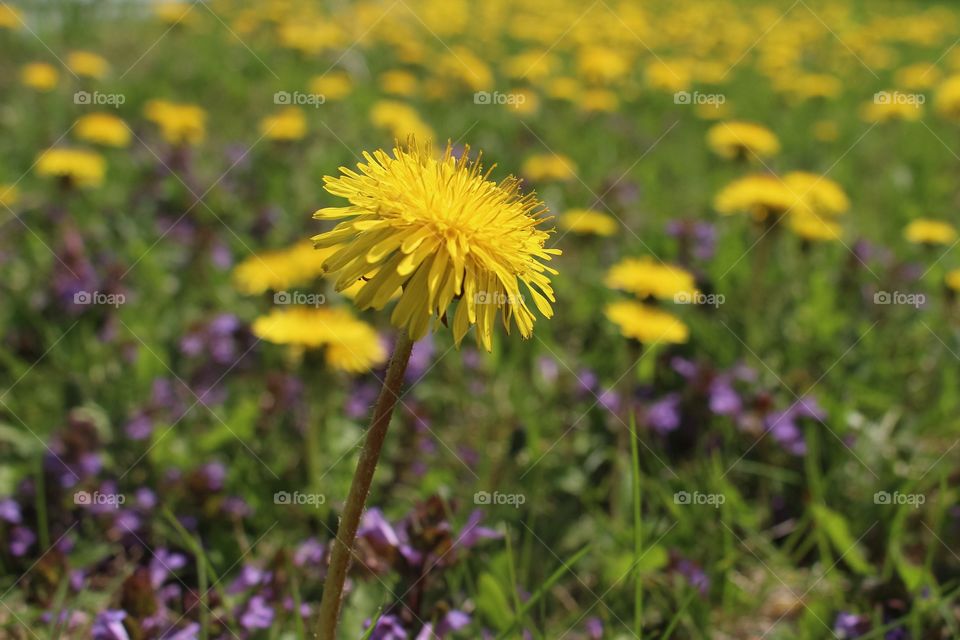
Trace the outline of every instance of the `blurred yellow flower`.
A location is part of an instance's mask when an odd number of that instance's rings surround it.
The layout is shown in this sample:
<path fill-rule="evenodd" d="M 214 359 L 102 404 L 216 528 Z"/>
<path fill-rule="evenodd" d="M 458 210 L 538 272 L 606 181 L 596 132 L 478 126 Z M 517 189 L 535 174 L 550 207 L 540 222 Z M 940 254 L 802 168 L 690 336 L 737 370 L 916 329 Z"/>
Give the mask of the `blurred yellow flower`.
<path fill-rule="evenodd" d="M 776 155 L 780 150 L 780 144 L 776 135 L 769 129 L 756 123 L 740 121 L 730 121 L 716 124 L 707 131 L 707 142 L 712 151 L 723 158 L 730 159 L 757 157 L 763 159 Z"/>
<path fill-rule="evenodd" d="M 102 184 L 106 169 L 106 163 L 103 157 L 94 152 L 80 149 L 54 148 L 41 152 L 36 160 L 35 169 L 38 175 L 46 177 L 57 177 L 67 179 L 74 185 L 80 187 L 96 187 Z"/>
<path fill-rule="evenodd" d="M 838 215 L 846 212 L 850 206 L 849 199 L 841 186 L 830 178 L 807 172 L 795 171 L 784 175 L 783 180 L 787 187 L 792 190 L 798 201 L 796 206 L 799 212 L 810 212 L 818 214 Z"/>
<path fill-rule="evenodd" d="M 578 81 L 572 78 L 564 77 L 553 78 L 547 83 L 546 90 L 547 95 L 553 99 L 573 101 L 580 95 L 582 88 Z"/>
<path fill-rule="evenodd" d="M 616 112 L 619 106 L 619 98 L 615 92 L 604 89 L 589 89 L 581 93 L 577 103 L 581 110 L 588 112 L 594 112 L 611 113 Z"/>
<path fill-rule="evenodd" d="M 767 174 L 753 174 L 733 181 L 723 188 L 714 198 L 714 208 L 721 214 L 747 213 L 753 215 L 758 221 L 763 221 L 770 215 L 779 215 L 791 210 L 797 203 L 797 196 L 778 176 Z"/>
<path fill-rule="evenodd" d="M 921 94 L 913 94 L 896 91 L 882 91 L 876 93 L 871 101 L 864 104 L 861 109 L 861 118 L 865 121 L 871 123 L 881 123 L 901 120 L 906 121 L 918 121 L 923 115 L 925 97 Z"/>
<path fill-rule="evenodd" d="M 960 269 L 953 269 L 946 274 L 945 279 L 946 284 L 951 290 L 956 291 L 960 291 Z"/>
<path fill-rule="evenodd" d="M 144 110 L 145 116 L 160 127 L 162 135 L 167 142 L 174 145 L 189 144 L 199 144 L 204 140 L 206 132 L 206 121 L 207 115 L 204 109 L 196 105 L 176 103 L 157 99 L 148 102 Z"/>
<path fill-rule="evenodd" d="M 937 113 L 944 117 L 955 120 L 960 119 L 960 75 L 955 75 L 946 79 L 939 86 L 936 93 L 934 104 Z"/>
<path fill-rule="evenodd" d="M 669 343 L 678 344 L 687 342 L 689 338 L 689 330 L 686 324 L 672 314 L 653 306 L 633 301 L 617 301 L 606 306 L 604 312 L 607 318 L 619 328 L 621 334 L 625 337 L 637 340 L 645 344 Z"/>
<path fill-rule="evenodd" d="M 618 224 L 613 217 L 600 211 L 589 209 L 572 209 L 559 216 L 558 224 L 561 229 L 575 233 L 588 235 L 611 236 L 617 232 Z"/>
<path fill-rule="evenodd" d="M 631 70 L 629 61 L 622 52 L 605 46 L 590 45 L 579 50 L 577 58 L 577 67 L 578 75 L 589 83 L 602 84 L 611 83 L 625 76 Z"/>
<path fill-rule="evenodd" d="M 842 235 L 842 227 L 836 222 L 830 219 L 825 219 L 817 215 L 809 213 L 801 213 L 790 217 L 789 224 L 789 228 L 797 235 L 805 240 L 816 241 L 836 241 L 840 239 Z"/>
<path fill-rule="evenodd" d="M 66 60 L 66 64 L 71 71 L 78 76 L 99 79 L 105 77 L 109 71 L 110 66 L 106 59 L 95 53 L 84 51 L 73 51 L 68 54 Z"/>
<path fill-rule="evenodd" d="M 78 139 L 96 144 L 120 148 L 125 147 L 130 143 L 131 131 L 123 120 L 117 116 L 109 113 L 96 112 L 81 116 L 75 123 L 74 132 Z"/>
<path fill-rule="evenodd" d="M 47 92 L 52 90 L 57 86 L 59 79 L 59 72 L 55 67 L 47 63 L 39 62 L 25 64 L 21 69 L 21 80 L 24 85 L 42 92 Z"/>
<path fill-rule="evenodd" d="M 257 254 L 246 259 L 235 267 L 233 273 L 234 286 L 243 293 L 250 295 L 260 294 L 269 290 L 279 291 L 291 287 L 308 284 L 323 274 L 323 262 L 339 249 L 335 247 L 315 249 L 312 242 L 304 241 L 284 249 Z"/>
<path fill-rule="evenodd" d="M 406 148 L 394 148 L 392 156 L 381 150 L 364 154 L 365 162 L 355 171 L 341 168 L 342 176 L 325 178 L 325 190 L 350 202 L 347 207 L 330 207 L 316 211 L 315 218 L 325 220 L 347 219 L 328 232 L 313 237 L 318 246 L 344 245 L 325 263 L 340 292 L 367 275 L 368 279 L 354 300 L 359 308 L 383 308 L 399 286 L 403 289 L 390 320 L 415 340 L 425 336 L 432 322 L 448 316 L 448 307 L 457 300 L 451 323 L 455 343 L 459 345 L 471 325 L 477 325 L 477 344 L 491 351 L 494 322 L 500 314 L 508 332 L 512 319 L 523 337 L 531 336 L 535 319 L 527 304 L 527 293 L 541 314 L 551 318 L 554 295 L 548 274 L 557 273 L 543 263 L 561 251 L 544 247 L 550 232 L 538 228 L 545 220 L 545 208 L 532 194 L 520 195 L 519 181 L 511 176 L 499 184 L 489 180 L 478 162 L 469 160 L 469 148 L 455 159 L 449 146 L 439 159 L 429 146 L 417 146 L 412 140 Z"/>
<path fill-rule="evenodd" d="M 564 155 L 548 154 L 537 154 L 527 158 L 522 165 L 521 172 L 523 176 L 534 181 L 548 181 L 552 180 L 563 181 L 570 180 L 576 176 L 576 166 L 570 158 Z"/>
<path fill-rule="evenodd" d="M 689 65 L 682 61 L 674 60 L 656 60 L 648 64 L 645 72 L 646 82 L 651 88 L 673 92 L 686 90 L 691 85 L 691 71 Z"/>
<path fill-rule="evenodd" d="M 348 73 L 341 71 L 331 71 L 323 75 L 313 77 L 309 83 L 309 90 L 315 94 L 322 95 L 325 101 L 336 101 L 344 98 L 350 94 L 353 89 L 353 82 Z"/>
<path fill-rule="evenodd" d="M 389 70 L 380 75 L 379 80 L 381 90 L 387 94 L 405 97 L 411 96 L 417 93 L 419 89 L 419 82 L 416 76 L 408 71 L 400 70 Z"/>
<path fill-rule="evenodd" d="M 629 292 L 640 298 L 652 297 L 660 299 L 673 299 L 679 294 L 691 296 L 697 293 L 694 276 L 683 268 L 658 262 L 648 256 L 640 258 L 627 258 L 612 266 L 605 275 L 604 286 Z"/>
<path fill-rule="evenodd" d="M 493 83 L 493 74 L 486 62 L 470 50 L 461 46 L 456 46 L 451 49 L 437 61 L 435 69 L 439 77 L 465 87 L 473 91 L 477 91 L 490 88 Z"/>
<path fill-rule="evenodd" d="M 0 184 L 0 206 L 7 207 L 11 207 L 19 201 L 19 191 L 16 186 Z"/>
<path fill-rule="evenodd" d="M 895 81 L 897 85 L 909 90 L 924 90 L 932 88 L 939 81 L 942 74 L 938 68 L 933 64 L 922 62 L 904 67 L 897 71 L 895 77 Z"/>
<path fill-rule="evenodd" d="M 260 132 L 264 138 L 279 141 L 293 141 L 302 139 L 306 135 L 307 123 L 303 110 L 299 107 L 287 107 L 274 114 L 263 118 L 260 123 Z"/>
<path fill-rule="evenodd" d="M 952 244 L 958 235 L 954 226 L 946 222 L 924 218 L 920 218 L 909 223 L 904 230 L 904 236 L 909 242 L 917 244 L 941 245 Z"/>
<path fill-rule="evenodd" d="M 11 30 L 20 29 L 22 25 L 22 20 L 19 11 L 9 4 L 3 3 L 5 4 L 0 4 L 0 29 L 7 29 Z"/>
<path fill-rule="evenodd" d="M 265 316 L 257 318 L 253 324 L 252 331 L 257 337 L 273 343 L 305 348 L 325 347 L 325 360 L 330 368 L 351 373 L 361 373 L 385 362 L 387 356 L 386 349 L 372 326 L 354 317 L 348 310 L 339 308 L 310 308 L 294 307 L 275 310 Z"/>
<path fill-rule="evenodd" d="M 394 139 L 404 140 L 411 136 L 423 140 L 430 140 L 434 138 L 433 130 L 420 117 L 416 110 L 411 106 L 402 102 L 390 100 L 382 100 L 373 105 L 370 113 L 370 117 L 372 125 L 388 130 Z"/>
<path fill-rule="evenodd" d="M 161 21 L 171 26 L 178 25 L 188 25 L 195 21 L 196 17 L 191 11 L 195 5 L 194 3 L 186 3 L 174 0 L 172 1 L 163 1 L 154 4 L 154 13 Z"/>

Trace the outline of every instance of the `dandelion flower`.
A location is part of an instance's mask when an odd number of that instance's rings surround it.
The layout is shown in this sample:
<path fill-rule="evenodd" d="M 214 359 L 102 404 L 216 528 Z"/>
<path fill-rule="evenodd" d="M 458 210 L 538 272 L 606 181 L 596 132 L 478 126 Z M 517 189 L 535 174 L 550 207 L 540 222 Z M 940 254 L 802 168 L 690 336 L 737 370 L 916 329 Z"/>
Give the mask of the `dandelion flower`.
<path fill-rule="evenodd" d="M 276 291 L 309 283 L 323 275 L 323 262 L 336 251 L 337 247 L 332 247 L 319 250 L 314 248 L 311 242 L 305 241 L 288 248 L 276 251 L 266 252 L 252 256 L 236 266 L 233 272 L 233 281 L 236 288 L 244 294 L 255 295 L 271 290 Z"/>
<path fill-rule="evenodd" d="M 801 212 L 806 211 L 817 214 L 838 215 L 845 213 L 850 207 L 849 199 L 841 186 L 830 178 L 807 172 L 795 171 L 787 174 L 783 177 L 783 181 L 795 194 L 799 202 Z"/>
<path fill-rule="evenodd" d="M 876 93 L 872 100 L 864 104 L 861 109 L 861 118 L 868 123 L 882 123 L 896 121 L 919 121 L 923 115 L 923 101 L 912 94 L 906 94 L 894 91 L 884 91 Z"/>
<path fill-rule="evenodd" d="M 604 312 L 607 318 L 618 327 L 624 337 L 635 339 L 645 344 L 665 343 L 678 344 L 687 342 L 689 338 L 689 330 L 686 324 L 672 314 L 653 306 L 633 301 L 617 301 L 606 306 Z"/>
<path fill-rule="evenodd" d="M 609 269 L 605 279 L 605 285 L 611 288 L 630 292 L 641 298 L 650 297 L 662 299 L 672 299 L 679 294 L 692 295 L 697 292 L 694 276 L 689 272 L 679 267 L 660 263 L 646 256 L 641 258 L 626 258 Z"/>
<path fill-rule="evenodd" d="M 306 135 L 307 125 L 306 118 L 302 109 L 298 107 L 288 107 L 275 114 L 263 118 L 260 123 L 260 131 L 265 138 L 278 141 L 294 141 L 302 139 Z"/>
<path fill-rule="evenodd" d="M 16 204 L 19 200 L 19 191 L 16 186 L 0 184 L 0 206 L 9 208 Z"/>
<path fill-rule="evenodd" d="M 144 112 L 148 120 L 152 121 L 160 127 L 162 135 L 167 142 L 174 145 L 191 144 L 198 144 L 204 140 L 206 132 L 206 111 L 197 105 L 176 103 L 163 100 L 152 100 L 147 103 Z"/>
<path fill-rule="evenodd" d="M 953 291 L 960 291 L 960 269 L 953 269 L 946 274 L 945 279 L 947 287 Z"/>
<path fill-rule="evenodd" d="M 292 307 L 275 311 L 256 319 L 252 327 L 254 335 L 269 342 L 303 348 L 325 348 L 325 359 L 331 368 L 352 373 L 361 373 L 385 362 L 387 354 L 383 344 L 372 326 L 356 318 L 347 309 L 337 309 Z"/>
<path fill-rule="evenodd" d="M 96 112 L 81 116 L 75 123 L 74 132 L 77 138 L 91 143 L 120 148 L 128 146 L 131 138 L 131 131 L 122 119 L 112 114 Z"/>
<path fill-rule="evenodd" d="M 323 75 L 313 77 L 309 84 L 309 89 L 312 93 L 323 96 L 324 101 L 335 101 L 340 100 L 348 96 L 351 92 L 353 88 L 353 82 L 350 77 L 346 72 L 338 71 L 331 71 Z"/>
<path fill-rule="evenodd" d="M 419 83 L 417 77 L 413 74 L 407 71 L 401 70 L 391 70 L 385 72 L 379 76 L 379 82 L 381 90 L 387 94 L 406 97 L 416 94 L 419 89 Z"/>
<path fill-rule="evenodd" d="M 815 241 L 836 241 L 840 239 L 842 234 L 842 227 L 835 221 L 812 214 L 800 214 L 791 217 L 788 225 L 791 231 L 804 240 Z"/>
<path fill-rule="evenodd" d="M 712 151 L 722 157 L 728 159 L 745 158 L 753 156 L 763 159 L 776 155 L 780 150 L 780 144 L 776 135 L 766 127 L 752 122 L 733 121 L 717 123 L 707 132 L 707 142 Z"/>
<path fill-rule="evenodd" d="M 409 137 L 424 139 L 433 139 L 433 130 L 420 117 L 414 108 L 404 103 L 390 100 L 384 100 L 375 104 L 371 110 L 370 118 L 373 125 L 388 130 L 395 139 L 405 139 Z"/>
<path fill-rule="evenodd" d="M 106 59 L 95 53 L 87 51 L 73 51 L 68 54 L 66 60 L 66 64 L 71 71 L 78 76 L 96 79 L 101 79 L 109 73 L 110 66 Z"/>
<path fill-rule="evenodd" d="M 934 101 L 934 107 L 938 114 L 946 118 L 954 120 L 960 119 L 960 75 L 954 75 L 946 79 L 937 89 Z"/>
<path fill-rule="evenodd" d="M 560 227 L 564 230 L 579 234 L 605 236 L 613 236 L 617 231 L 619 225 L 613 217 L 603 212 L 590 209 L 572 209 L 561 215 L 558 221 Z"/>
<path fill-rule="evenodd" d="M 523 175 L 533 181 L 568 181 L 576 176 L 576 166 L 571 159 L 564 155 L 552 154 L 538 154 L 529 157 L 524 162 L 521 169 Z"/>
<path fill-rule="evenodd" d="M 726 215 L 737 213 L 750 213 L 759 221 L 765 220 L 771 215 L 777 216 L 791 210 L 797 202 L 797 195 L 779 177 L 767 174 L 754 174 L 735 180 L 723 188 L 715 197 L 714 206 L 719 213 Z"/>
<path fill-rule="evenodd" d="M 946 222 L 924 218 L 911 221 L 904 230 L 904 237 L 910 242 L 916 244 L 939 245 L 945 245 L 954 242 L 957 236 L 957 232 L 953 225 Z"/>
<path fill-rule="evenodd" d="M 95 187 L 102 184 L 106 169 L 106 163 L 103 157 L 94 152 L 80 149 L 52 148 L 40 153 L 35 164 L 35 169 L 38 175 L 48 177 L 58 177 L 67 179 L 73 184 L 79 187 Z"/>
<path fill-rule="evenodd" d="M 399 286 L 403 290 L 390 319 L 395 326 L 405 329 L 412 340 L 425 336 L 433 320 L 445 319 L 449 305 L 458 299 L 452 322 L 453 337 L 458 346 L 471 325 L 477 325 L 477 342 L 489 351 L 492 347 L 493 325 L 499 313 L 508 332 L 512 319 L 523 337 L 531 336 L 535 319 L 520 288 L 521 282 L 540 313 L 549 319 L 555 299 L 548 275 L 557 273 L 543 263 L 561 251 L 544 247 L 550 232 L 538 228 L 545 220 L 545 209 L 533 194 L 520 195 L 518 179 L 510 177 L 498 184 L 488 179 L 478 160 L 470 161 L 467 151 L 455 159 L 450 145 L 438 159 L 430 147 L 410 142 L 405 148 L 395 147 L 391 155 L 381 150 L 364 154 L 366 162 L 358 166 L 359 172 L 341 167 L 341 176 L 324 178 L 327 192 L 349 200 L 349 206 L 317 210 L 315 218 L 323 220 L 347 219 L 328 232 L 313 238 L 319 247 L 344 244 L 326 263 L 338 291 L 352 286 L 360 278 L 369 277 L 354 300 L 360 308 L 382 308 Z"/>
<path fill-rule="evenodd" d="M 21 28 L 22 20 L 19 11 L 8 4 L 0 4 L 0 29 L 7 29 L 12 30 Z"/>
<path fill-rule="evenodd" d="M 59 79 L 59 72 L 55 67 L 47 63 L 37 62 L 24 65 L 21 69 L 21 80 L 24 85 L 42 92 L 48 92 L 52 90 L 57 86 Z"/>

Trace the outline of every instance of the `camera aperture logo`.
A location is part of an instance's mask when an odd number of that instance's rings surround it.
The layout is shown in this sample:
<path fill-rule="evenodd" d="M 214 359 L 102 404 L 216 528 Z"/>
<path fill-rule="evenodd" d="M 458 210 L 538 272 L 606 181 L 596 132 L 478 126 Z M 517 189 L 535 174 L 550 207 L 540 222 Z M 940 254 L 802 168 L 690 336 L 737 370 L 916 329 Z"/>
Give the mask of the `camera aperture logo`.
<path fill-rule="evenodd" d="M 319 307 L 325 304 L 326 300 L 324 294 L 313 293 L 297 291 L 278 291 L 274 293 L 274 305 L 291 305 Z"/>
<path fill-rule="evenodd" d="M 326 502 L 326 498 L 325 494 L 315 493 L 306 493 L 298 491 L 291 492 L 283 491 L 279 491 L 274 494 L 274 504 L 280 505 L 313 506 L 311 507 L 318 508 Z"/>
<path fill-rule="evenodd" d="M 716 93 L 717 94 L 702 93 L 698 91 L 691 92 L 685 91 L 678 91 L 674 93 L 674 103 L 678 105 L 708 105 L 718 109 L 726 102 L 726 98 L 724 94 Z"/>
<path fill-rule="evenodd" d="M 103 493 L 96 491 L 92 492 L 84 491 L 76 491 L 73 497 L 74 504 L 81 506 L 104 506 L 116 509 L 125 503 L 126 499 L 124 494 Z"/>
<path fill-rule="evenodd" d="M 674 503 L 678 505 L 690 505 L 703 506 L 701 505 L 711 506 L 717 509 L 726 502 L 726 498 L 724 494 L 716 493 L 704 493 L 697 491 L 690 492 L 684 491 L 679 491 L 674 494 Z"/>
<path fill-rule="evenodd" d="M 891 292 L 885 291 L 877 291 L 874 295 L 874 304 L 881 305 L 908 305 L 918 309 L 926 303 L 926 296 L 921 293 L 910 293 L 895 291 Z"/>
<path fill-rule="evenodd" d="M 498 491 L 491 492 L 483 491 L 479 491 L 474 494 L 474 503 L 478 505 L 508 505 L 517 508 L 526 503 L 526 498 L 524 494 L 514 494 L 502 493 Z"/>
<path fill-rule="evenodd" d="M 82 291 L 74 293 L 73 300 L 73 304 L 88 306 L 86 305 L 97 306 L 101 305 L 117 307 L 126 303 L 126 298 L 124 294 L 116 293 L 105 293 L 97 291 L 92 292 Z"/>
<path fill-rule="evenodd" d="M 90 92 L 81 90 L 74 93 L 73 100 L 74 104 L 79 105 L 102 106 L 111 106 L 114 108 L 118 108 L 126 102 L 126 98 L 124 94 L 119 94 L 103 93 L 98 91 Z"/>
<path fill-rule="evenodd" d="M 699 291 L 683 291 L 674 294 L 674 302 L 677 304 L 686 304 L 712 306 L 716 308 L 725 303 L 725 296 L 722 294 L 705 294 Z"/>
<path fill-rule="evenodd" d="M 896 505 L 894 506 L 907 505 L 911 506 L 917 510 L 921 505 L 925 504 L 926 498 L 924 494 L 907 494 L 896 491 L 892 493 L 885 491 L 879 491 L 874 494 L 874 504 L 881 505 Z"/>
<path fill-rule="evenodd" d="M 296 106 L 311 106 L 317 109 L 326 102 L 325 94 L 306 93 L 298 91 L 291 92 L 283 91 L 276 91 L 273 100 L 275 105 Z"/>

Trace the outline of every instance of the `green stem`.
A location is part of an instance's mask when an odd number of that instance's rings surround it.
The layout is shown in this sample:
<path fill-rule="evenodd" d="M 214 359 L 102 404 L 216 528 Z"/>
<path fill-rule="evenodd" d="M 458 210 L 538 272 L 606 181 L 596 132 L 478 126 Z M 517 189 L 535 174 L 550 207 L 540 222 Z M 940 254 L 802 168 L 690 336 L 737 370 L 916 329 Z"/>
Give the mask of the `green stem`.
<path fill-rule="evenodd" d="M 318 640 L 335 640 L 345 581 L 353 544 L 392 414 L 396 405 L 413 345 L 405 331 L 400 331 L 365 440 L 340 521 L 336 537 L 332 542 L 329 567 L 324 586 L 319 615 Z"/>

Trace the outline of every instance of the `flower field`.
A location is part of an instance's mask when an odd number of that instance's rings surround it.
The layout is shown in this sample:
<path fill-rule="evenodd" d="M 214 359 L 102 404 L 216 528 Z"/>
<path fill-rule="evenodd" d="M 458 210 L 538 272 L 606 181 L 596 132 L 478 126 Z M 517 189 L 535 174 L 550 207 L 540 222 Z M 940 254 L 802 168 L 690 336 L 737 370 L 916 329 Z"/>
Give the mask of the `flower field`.
<path fill-rule="evenodd" d="M 847 0 L 334 0 L 0 1 L 0 494 L 0 640 L 427 640 L 960 639 L 960 7 L 950 2 Z"/>

